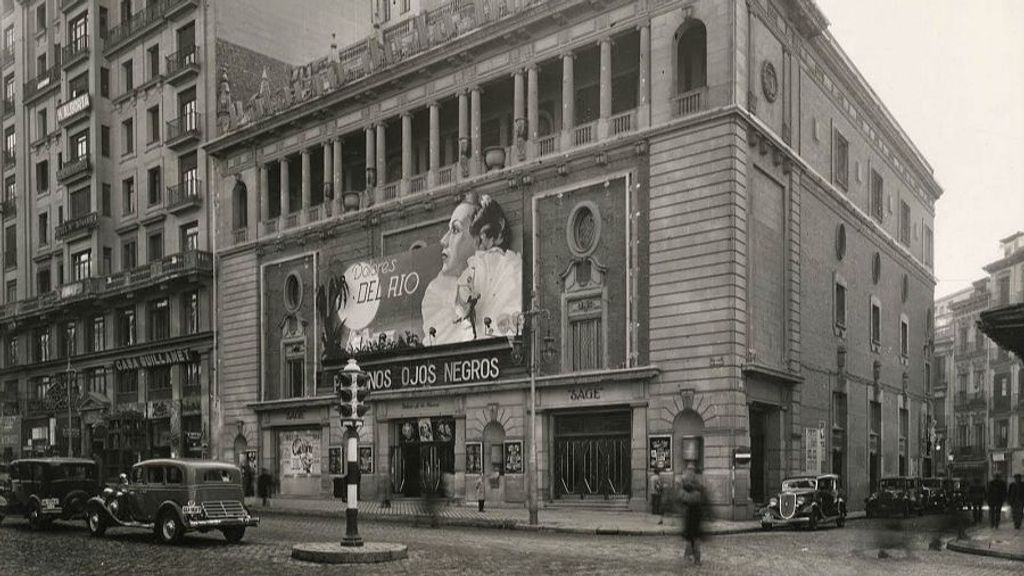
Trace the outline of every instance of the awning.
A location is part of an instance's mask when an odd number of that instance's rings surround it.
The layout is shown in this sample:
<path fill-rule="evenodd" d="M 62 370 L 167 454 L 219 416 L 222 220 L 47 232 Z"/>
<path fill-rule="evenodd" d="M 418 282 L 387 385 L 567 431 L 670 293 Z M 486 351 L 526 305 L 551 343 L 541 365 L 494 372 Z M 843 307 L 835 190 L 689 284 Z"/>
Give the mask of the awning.
<path fill-rule="evenodd" d="M 1013 353 L 1019 358 L 1024 358 L 1024 302 L 987 310 L 982 312 L 977 325 L 987 336 L 999 346 Z"/>

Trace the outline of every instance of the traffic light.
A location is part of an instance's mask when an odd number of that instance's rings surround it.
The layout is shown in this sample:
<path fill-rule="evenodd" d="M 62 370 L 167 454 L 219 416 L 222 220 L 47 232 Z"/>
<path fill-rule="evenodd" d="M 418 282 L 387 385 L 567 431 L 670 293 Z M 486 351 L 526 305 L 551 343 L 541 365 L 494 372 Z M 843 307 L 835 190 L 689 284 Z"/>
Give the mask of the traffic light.
<path fill-rule="evenodd" d="M 344 382 L 337 388 L 337 392 L 339 399 L 338 411 L 339 411 L 343 420 L 353 419 L 355 411 L 355 406 L 354 401 L 356 396 L 355 391 L 355 387 L 348 382 Z"/>
<path fill-rule="evenodd" d="M 370 393 L 369 387 L 365 385 L 357 386 L 356 393 L 356 399 L 353 404 L 355 408 L 356 416 L 358 419 L 362 419 L 368 411 L 369 408 L 366 401 Z"/>
<path fill-rule="evenodd" d="M 339 403 L 337 407 L 343 422 L 361 422 L 370 407 L 365 403 L 371 391 L 366 384 L 367 376 L 353 360 L 349 360 L 348 366 L 334 376 L 335 391 L 338 397 Z"/>

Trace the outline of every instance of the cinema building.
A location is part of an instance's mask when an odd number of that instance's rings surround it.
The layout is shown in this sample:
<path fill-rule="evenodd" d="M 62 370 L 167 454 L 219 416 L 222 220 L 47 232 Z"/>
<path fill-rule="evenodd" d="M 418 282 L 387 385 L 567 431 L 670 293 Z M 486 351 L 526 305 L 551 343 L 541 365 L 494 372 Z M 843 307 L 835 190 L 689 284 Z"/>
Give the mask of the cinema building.
<path fill-rule="evenodd" d="M 220 403 L 211 438 L 214 456 L 232 461 L 251 453 L 278 478 L 282 494 L 330 497 L 343 468 L 344 432 L 332 407 L 334 372 L 353 356 L 370 375 L 372 409 L 358 436 L 364 498 L 414 498 L 437 492 L 467 500 L 482 475 L 492 503 L 521 507 L 527 498 L 532 410 L 536 410 L 539 490 L 543 506 L 586 505 L 596 499 L 639 511 L 647 507 L 651 472 L 679 475 L 690 466 L 702 471 L 715 515 L 745 519 L 789 474 L 839 471 L 854 508 L 883 475 L 930 474 L 928 379 L 932 313 L 932 220 L 940 191 L 931 169 L 827 31 L 828 23 L 812 1 L 518 1 L 413 3 L 408 13 L 377 12 L 362 37 L 293 72 L 288 86 L 265 83 L 246 101 L 233 100 L 230 71 L 219 91 L 218 137 L 205 146 L 215 193 L 217 370 L 213 385 Z"/>

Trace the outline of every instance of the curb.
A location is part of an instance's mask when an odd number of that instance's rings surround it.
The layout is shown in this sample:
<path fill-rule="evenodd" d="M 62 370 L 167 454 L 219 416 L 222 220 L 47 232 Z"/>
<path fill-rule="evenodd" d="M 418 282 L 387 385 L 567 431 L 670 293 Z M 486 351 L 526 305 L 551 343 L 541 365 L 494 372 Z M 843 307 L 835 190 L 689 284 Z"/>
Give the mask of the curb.
<path fill-rule="evenodd" d="M 950 541 L 945 548 L 962 553 L 986 556 L 1009 560 L 1020 561 L 1024 561 L 1024 553 L 1014 553 L 997 550 L 993 550 L 989 548 L 984 548 L 971 544 L 967 544 L 956 541 Z"/>
<path fill-rule="evenodd" d="M 360 514 L 361 520 L 384 523 L 404 524 L 417 527 L 441 526 L 491 529 L 570 534 L 610 536 L 655 536 L 676 535 L 680 534 L 681 526 L 665 526 L 654 529 L 637 529 L 602 526 L 588 527 L 563 526 L 547 524 L 531 525 L 518 520 L 504 519 L 469 518 L 452 518 L 440 517 L 436 519 L 423 515 L 391 514 L 378 514 L 364 512 Z M 284 508 L 276 509 L 261 509 L 257 510 L 260 516 L 267 515 L 334 517 L 342 518 L 345 514 L 328 510 L 304 510 Z M 763 532 L 759 524 L 746 527 L 734 527 L 704 530 L 706 535 L 713 536 L 730 535 Z M 864 519 L 863 515 L 851 516 L 846 521 Z"/>

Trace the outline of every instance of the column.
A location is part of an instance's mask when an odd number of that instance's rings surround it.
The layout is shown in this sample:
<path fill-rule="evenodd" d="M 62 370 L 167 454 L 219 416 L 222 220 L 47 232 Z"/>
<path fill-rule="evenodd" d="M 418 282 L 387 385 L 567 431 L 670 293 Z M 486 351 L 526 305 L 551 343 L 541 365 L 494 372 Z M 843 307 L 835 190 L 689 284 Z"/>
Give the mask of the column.
<path fill-rule="evenodd" d="M 282 157 L 280 161 L 280 198 L 281 214 L 282 218 L 286 217 L 291 211 L 289 203 L 289 192 L 288 187 L 289 177 L 288 162 L 287 157 Z M 283 222 L 281 226 L 283 227 Z"/>
<path fill-rule="evenodd" d="M 375 129 L 373 125 L 366 127 L 365 136 L 365 153 L 366 175 L 366 196 L 368 205 L 372 205 L 375 195 L 374 191 L 377 185 L 378 178 L 376 174 L 376 142 Z"/>
<path fill-rule="evenodd" d="M 475 86 L 470 89 L 471 124 L 471 148 L 472 152 L 470 168 L 473 175 L 479 174 L 484 171 L 482 164 L 481 120 L 481 103 L 480 99 L 481 93 L 479 86 Z"/>
<path fill-rule="evenodd" d="M 572 147 L 572 137 L 574 125 L 574 55 L 570 52 L 562 56 L 563 64 L 562 101 L 562 132 L 561 136 L 562 144 L 562 150 L 566 151 Z"/>
<path fill-rule="evenodd" d="M 527 69 L 527 126 L 529 142 L 528 143 L 528 151 L 531 158 L 535 157 L 539 154 L 536 147 L 539 134 L 539 98 L 538 69 L 536 63 L 531 63 Z"/>
<path fill-rule="evenodd" d="M 386 164 L 386 125 L 382 122 L 376 125 L 376 163 L 378 168 L 377 173 L 378 184 L 377 191 L 377 201 L 383 200 L 383 191 L 386 185 L 386 173 L 387 169 Z"/>
<path fill-rule="evenodd" d="M 339 137 L 333 140 L 332 152 L 333 158 L 333 166 L 332 183 L 334 191 L 334 202 L 335 210 L 334 214 L 343 214 L 344 181 L 343 176 L 342 145 L 342 138 Z"/>
<path fill-rule="evenodd" d="M 336 196 L 333 189 L 333 137 L 323 143 L 322 147 L 323 161 L 323 173 L 322 184 L 323 190 L 322 201 L 325 213 L 324 217 L 335 213 L 332 209 L 334 204 L 333 200 Z"/>
<path fill-rule="evenodd" d="M 638 128 L 643 129 L 650 126 L 650 96 L 651 92 L 650 79 L 650 61 L 651 51 L 650 26 L 648 22 L 639 27 L 640 37 L 640 42 L 639 79 L 638 85 L 639 93 L 638 102 L 639 104 L 637 113 L 638 119 Z"/>
<path fill-rule="evenodd" d="M 470 153 L 470 140 L 469 136 L 470 132 L 469 119 L 469 97 L 467 91 L 461 91 L 458 96 L 458 107 L 459 119 L 458 132 L 459 140 L 457 153 L 460 169 L 460 175 L 463 177 L 468 176 L 468 160 Z"/>
<path fill-rule="evenodd" d="M 402 195 L 410 194 L 411 179 L 413 175 L 413 166 L 412 117 L 410 112 L 406 111 L 401 115 L 402 133 L 402 151 L 401 155 L 402 167 L 402 176 L 401 191 Z"/>
<path fill-rule="evenodd" d="M 525 143 L 527 135 L 525 107 L 524 86 L 525 80 L 522 68 L 513 73 L 514 88 L 513 101 L 513 140 L 515 153 L 513 155 L 516 161 L 525 159 Z M 510 164 L 513 163 L 513 158 L 509 158 L 506 163 Z"/>
<path fill-rule="evenodd" d="M 308 148 L 304 148 L 301 152 L 301 168 L 302 172 L 301 179 L 301 222 L 307 222 L 309 216 L 308 212 L 311 205 L 311 172 L 310 153 Z"/>
<path fill-rule="evenodd" d="M 599 43 L 600 55 L 599 100 L 599 107 L 598 138 L 602 139 L 607 137 L 609 133 L 609 123 L 612 113 L 612 62 L 611 39 L 607 37 L 601 39 Z"/>
<path fill-rule="evenodd" d="M 265 222 L 270 220 L 269 209 L 270 204 L 269 187 L 269 171 L 268 166 L 265 162 L 260 164 L 259 173 L 259 188 L 260 210 L 260 222 Z"/>
<path fill-rule="evenodd" d="M 440 166 L 440 139 L 439 116 L 439 104 L 435 101 L 430 103 L 429 108 L 429 157 L 428 188 L 434 188 L 437 184 L 438 173 Z"/>

